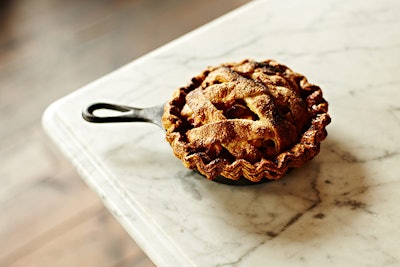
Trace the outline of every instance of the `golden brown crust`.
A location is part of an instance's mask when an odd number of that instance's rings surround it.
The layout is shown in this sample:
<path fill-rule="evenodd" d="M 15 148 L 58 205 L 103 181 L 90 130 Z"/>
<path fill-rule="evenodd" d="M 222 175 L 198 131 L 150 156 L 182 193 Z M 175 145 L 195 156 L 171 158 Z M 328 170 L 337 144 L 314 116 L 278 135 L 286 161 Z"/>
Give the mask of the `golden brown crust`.
<path fill-rule="evenodd" d="M 319 153 L 320 143 L 327 135 L 325 128 L 330 121 L 328 113 L 328 104 L 322 96 L 322 91 L 318 86 L 310 84 L 305 77 L 272 60 L 256 62 L 249 59 L 238 63 L 228 63 L 208 68 L 199 75 L 193 78 L 190 84 L 175 91 L 172 98 L 165 106 L 162 120 L 166 133 L 166 139 L 170 143 L 175 155 L 182 160 L 186 167 L 197 170 L 211 180 L 220 175 L 229 179 L 236 180 L 243 176 L 252 182 L 259 182 L 262 178 L 277 179 L 283 176 L 291 167 L 299 167 Z"/>

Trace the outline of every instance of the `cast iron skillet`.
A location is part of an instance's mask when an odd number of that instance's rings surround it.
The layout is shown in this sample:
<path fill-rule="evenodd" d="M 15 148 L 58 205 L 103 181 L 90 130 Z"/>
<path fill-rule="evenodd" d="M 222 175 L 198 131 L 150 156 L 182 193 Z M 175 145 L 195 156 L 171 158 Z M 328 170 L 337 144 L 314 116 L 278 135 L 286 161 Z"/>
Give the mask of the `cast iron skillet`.
<path fill-rule="evenodd" d="M 152 123 L 157 125 L 164 130 L 161 120 L 163 112 L 164 105 L 160 105 L 152 107 L 144 108 L 138 108 L 122 105 L 106 103 L 95 103 L 90 105 L 85 109 L 83 110 L 82 115 L 85 120 L 89 122 L 96 123 L 106 123 L 129 122 L 147 122 Z M 218 176 L 212 180 L 219 183 L 231 185 L 250 185 L 262 183 L 269 181 L 269 179 L 263 179 L 259 182 L 253 182 L 243 177 L 242 177 L 237 180 L 233 180 L 226 178 L 222 176 Z M 98 110 L 118 111 L 117 115 L 109 116 L 99 116 L 95 114 Z"/>

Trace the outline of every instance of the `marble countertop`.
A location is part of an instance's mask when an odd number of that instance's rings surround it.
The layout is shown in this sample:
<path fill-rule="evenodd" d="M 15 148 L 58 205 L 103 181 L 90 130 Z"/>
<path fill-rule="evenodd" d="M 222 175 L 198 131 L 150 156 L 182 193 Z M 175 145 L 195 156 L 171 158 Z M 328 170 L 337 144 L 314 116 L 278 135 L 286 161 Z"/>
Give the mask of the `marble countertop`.
<path fill-rule="evenodd" d="M 159 266 L 400 266 L 400 154 L 400 29 L 400 1 L 288 0 L 272 1 L 254 1 L 164 46 L 57 101 L 48 108 L 43 118 L 44 128 L 76 167 L 84 179 L 100 196 L 113 214 L 154 262 Z M 322 87 L 329 103 L 332 122 L 328 127 L 328 138 L 323 142 L 320 154 L 302 168 L 293 171 L 279 181 L 246 187 L 233 187 L 208 181 L 184 167 L 173 155 L 161 129 L 150 123 L 91 124 L 81 119 L 81 111 L 92 102 L 108 102 L 140 107 L 147 107 L 165 103 L 177 87 L 184 86 L 207 66 L 245 58 L 260 60 L 272 58 L 307 76 L 308 80 Z"/>

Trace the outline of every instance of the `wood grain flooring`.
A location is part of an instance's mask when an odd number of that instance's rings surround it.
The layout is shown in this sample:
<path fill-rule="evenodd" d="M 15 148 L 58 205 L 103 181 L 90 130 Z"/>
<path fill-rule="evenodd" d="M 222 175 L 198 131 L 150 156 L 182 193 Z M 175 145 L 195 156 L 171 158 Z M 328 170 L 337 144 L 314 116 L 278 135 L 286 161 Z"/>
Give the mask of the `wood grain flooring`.
<path fill-rule="evenodd" d="M 106 209 L 95 193 L 86 186 L 71 166 L 44 134 L 40 124 L 41 117 L 46 107 L 55 100 L 197 27 L 249 1 L 245 0 L 86 0 L 0 0 L 0 230 L 0 266 L 24 267 L 43 266 L 83 266 L 144 267 L 155 266 Z"/>

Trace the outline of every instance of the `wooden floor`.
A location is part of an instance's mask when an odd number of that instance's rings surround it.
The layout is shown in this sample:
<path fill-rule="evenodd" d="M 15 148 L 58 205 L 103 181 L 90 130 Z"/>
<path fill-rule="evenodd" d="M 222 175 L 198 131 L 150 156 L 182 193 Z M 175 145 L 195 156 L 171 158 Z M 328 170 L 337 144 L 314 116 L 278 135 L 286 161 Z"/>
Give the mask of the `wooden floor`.
<path fill-rule="evenodd" d="M 123 267 L 128 266 L 141 267 L 154 265 L 103 206 L 100 200 L 82 181 L 71 166 L 43 133 L 40 122 L 43 111 L 53 101 L 185 33 L 249 1 L 244 0 L 88 0 L 0 0 L 0 230 L 0 266 L 26 267 L 37 266 L 108 266 Z"/>

